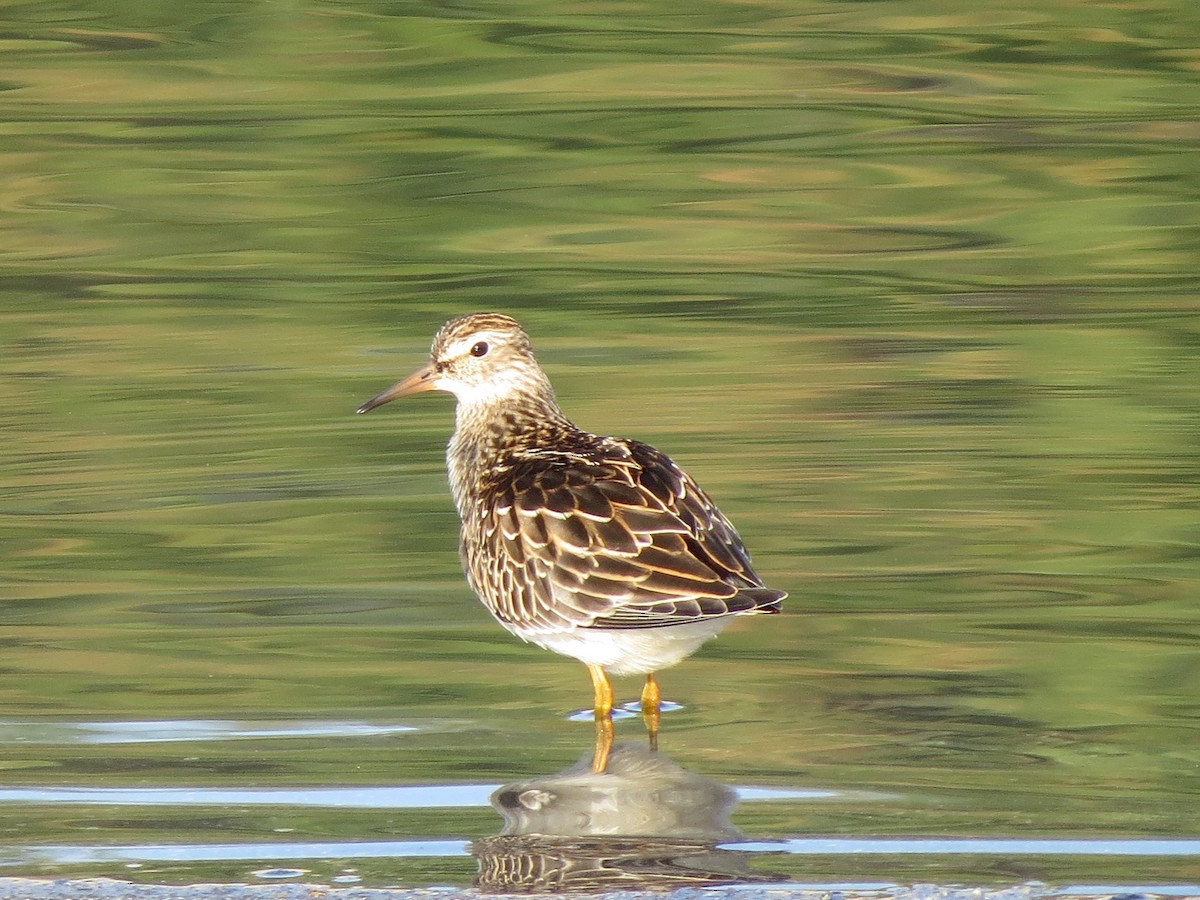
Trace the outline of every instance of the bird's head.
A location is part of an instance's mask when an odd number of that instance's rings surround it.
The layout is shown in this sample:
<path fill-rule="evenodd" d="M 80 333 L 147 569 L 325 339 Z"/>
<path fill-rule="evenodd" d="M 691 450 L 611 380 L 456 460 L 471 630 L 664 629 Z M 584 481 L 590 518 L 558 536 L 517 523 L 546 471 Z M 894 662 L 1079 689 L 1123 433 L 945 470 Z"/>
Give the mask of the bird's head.
<path fill-rule="evenodd" d="M 518 323 L 510 317 L 495 313 L 477 313 L 458 317 L 447 322 L 438 332 L 432 344 L 429 363 L 360 406 L 356 412 L 364 413 L 393 400 L 429 391 L 442 391 L 454 394 L 460 404 L 470 407 L 501 405 L 526 397 L 545 396 L 553 403 L 553 395 L 546 377 L 535 359 L 529 339 Z"/>

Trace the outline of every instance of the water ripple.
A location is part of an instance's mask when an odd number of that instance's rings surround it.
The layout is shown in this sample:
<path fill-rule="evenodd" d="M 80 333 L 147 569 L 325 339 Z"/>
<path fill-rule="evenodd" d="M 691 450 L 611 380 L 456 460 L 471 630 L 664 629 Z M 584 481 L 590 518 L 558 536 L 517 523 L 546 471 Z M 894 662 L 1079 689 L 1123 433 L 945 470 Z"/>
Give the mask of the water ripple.
<path fill-rule="evenodd" d="M 0 803 L 57 804 L 132 806 L 301 806 L 331 808 L 385 809 L 481 808 L 489 806 L 489 796 L 501 786 L 497 784 L 444 784 L 435 785 L 281 788 L 277 789 L 213 788 L 91 788 L 67 786 L 39 786 L 0 788 Z M 741 787 L 735 789 L 739 800 L 755 802 L 832 799 L 843 795 L 830 790 Z"/>
<path fill-rule="evenodd" d="M 343 721 L 299 722 L 291 721 L 243 722 L 219 720 L 174 720 L 158 721 L 64 722 L 58 723 L 0 722 L 0 744 L 130 744 L 305 737 L 356 737 L 386 735 L 415 731 L 414 726 Z"/>
<path fill-rule="evenodd" d="M 837 855 L 850 854 L 923 855 L 934 856 L 967 854 L 992 855 L 1120 856 L 1139 857 L 1159 856 L 1176 857 L 1200 857 L 1200 840 L 1136 838 L 1099 839 L 836 839 L 797 838 L 775 842 L 740 842 L 722 846 L 747 852 L 780 852 L 801 855 Z"/>
<path fill-rule="evenodd" d="M 414 857 L 462 857 L 470 854 L 471 841 L 449 839 L 441 840 L 222 843 L 210 844 L 135 844 L 111 846 L 55 845 L 4 848 L 0 853 L 0 866 L 39 864 L 74 864 L 100 862 L 183 862 L 233 860 L 299 860 Z M 918 854 L 932 856 L 966 854 L 994 855 L 1121 856 L 1137 857 L 1154 856 L 1187 857 L 1200 855 L 1200 841 L 1140 839 L 1084 840 L 1060 839 L 1026 840 L 1017 839 L 939 840 L 875 839 L 797 839 L 775 843 L 735 843 L 721 847 L 740 852 L 780 852 L 804 855 Z"/>

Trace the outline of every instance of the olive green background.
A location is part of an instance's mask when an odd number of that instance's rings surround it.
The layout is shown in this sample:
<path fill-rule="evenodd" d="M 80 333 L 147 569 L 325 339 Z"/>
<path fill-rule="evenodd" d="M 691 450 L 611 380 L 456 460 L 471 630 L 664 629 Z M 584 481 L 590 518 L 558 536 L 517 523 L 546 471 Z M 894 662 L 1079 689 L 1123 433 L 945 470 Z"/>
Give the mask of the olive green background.
<path fill-rule="evenodd" d="M 740 528 L 767 583 L 791 591 L 784 617 L 741 623 L 661 680 L 680 710 L 665 716 L 663 750 L 683 766 L 728 784 L 832 789 L 839 800 L 744 804 L 734 819 L 748 835 L 1194 836 L 1200 828 L 1200 513 L 1200 320 L 1197 303 L 1200 16 L 1191 0 L 1009 2 L 381 3 L 32 3 L 0 10 L 0 435 L 0 767 L 7 785 L 198 786 L 496 783 L 559 771 L 587 751 L 591 728 L 566 718 L 590 700 L 581 666 L 521 644 L 494 625 L 463 583 L 441 453 L 453 419 L 449 398 L 419 398 L 356 418 L 354 407 L 421 362 L 433 332 L 450 315 L 492 308 L 525 323 L 566 409 L 583 428 L 651 441 L 689 469 Z M 261 841 L 484 836 L 500 828 L 492 810 L 122 809 L 35 804 L 0 807 L 0 845 Z M 77 723 L 194 720 L 401 723 L 416 731 L 364 736 L 90 744 L 70 737 Z M 772 860 L 792 877 L 1074 878 L 1070 861 Z M 372 861 L 359 868 L 373 881 L 467 883 L 474 864 L 465 859 Z M 145 878 L 244 878 L 254 864 L 143 869 Z M 1194 860 L 1156 860 L 1156 878 L 1200 878 Z M 1119 859 L 1088 870 L 1145 882 L 1152 870 Z"/>

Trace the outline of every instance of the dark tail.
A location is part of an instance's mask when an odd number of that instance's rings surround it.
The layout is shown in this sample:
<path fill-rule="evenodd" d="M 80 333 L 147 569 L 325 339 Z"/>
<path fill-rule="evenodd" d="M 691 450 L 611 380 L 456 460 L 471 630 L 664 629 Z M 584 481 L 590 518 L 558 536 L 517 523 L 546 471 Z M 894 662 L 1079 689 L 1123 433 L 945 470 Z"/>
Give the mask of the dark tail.
<path fill-rule="evenodd" d="M 782 606 L 782 601 L 789 595 L 785 592 L 762 587 L 760 588 L 742 588 L 729 602 L 732 611 L 765 613 L 769 614 L 780 613 Z"/>

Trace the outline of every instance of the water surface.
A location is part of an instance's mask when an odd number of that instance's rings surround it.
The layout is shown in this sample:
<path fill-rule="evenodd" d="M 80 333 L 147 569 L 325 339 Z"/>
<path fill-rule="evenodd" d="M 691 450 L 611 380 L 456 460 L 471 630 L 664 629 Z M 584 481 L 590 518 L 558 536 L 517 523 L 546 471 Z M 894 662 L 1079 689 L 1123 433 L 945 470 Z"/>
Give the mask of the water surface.
<path fill-rule="evenodd" d="M 518 643 L 494 625 L 463 584 L 441 454 L 453 418 L 448 398 L 419 398 L 356 418 L 355 406 L 419 363 L 438 324 L 466 310 L 501 309 L 527 325 L 566 411 L 587 429 L 648 440 L 679 459 L 739 526 L 767 583 L 791 591 L 785 616 L 738 625 L 665 677 L 664 757 L 732 793 L 738 871 L 808 883 L 951 881 L 1194 885 L 1200 878 L 1199 448 L 1200 364 L 1195 268 L 1198 213 L 1196 15 L 1187 2 L 1004 4 L 956 9 L 913 3 L 699 3 L 678 11 L 640 5 L 194 4 L 113 11 L 100 3 L 23 5 L 5 13 L 0 383 L 6 452 L 0 460 L 0 769 L 0 857 L 21 873 L 115 874 L 149 880 L 248 879 L 275 866 L 376 883 L 468 885 L 479 867 L 468 849 L 505 828 L 490 791 L 562 773 L 590 752 L 590 726 L 569 719 L 590 697 L 583 667 Z M 634 718 L 617 724 L 621 741 L 643 740 Z M 359 789 L 374 802 L 320 802 Z"/>

